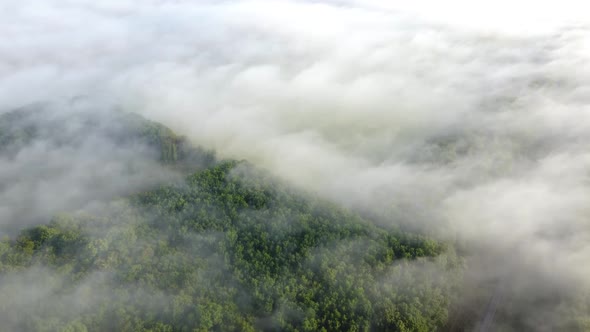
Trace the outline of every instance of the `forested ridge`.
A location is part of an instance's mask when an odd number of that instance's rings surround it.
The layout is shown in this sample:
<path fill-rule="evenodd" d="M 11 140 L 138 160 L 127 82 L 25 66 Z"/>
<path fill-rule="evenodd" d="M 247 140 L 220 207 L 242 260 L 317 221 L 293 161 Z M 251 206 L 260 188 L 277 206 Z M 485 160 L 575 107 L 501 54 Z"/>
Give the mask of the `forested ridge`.
<path fill-rule="evenodd" d="M 104 203 L 95 209 L 60 213 L 48 219 L 48 223 L 24 229 L 18 236 L 6 237 L 0 242 L 0 297 L 15 299 L 0 302 L 1 331 L 253 331 L 257 330 L 314 331 L 433 331 L 445 326 L 449 317 L 449 306 L 460 276 L 461 262 L 447 245 L 423 236 L 380 226 L 354 212 L 295 189 L 246 162 L 216 160 L 210 152 L 193 148 L 165 127 L 128 115 L 118 115 L 115 122 L 126 124 L 109 135 L 126 145 L 132 140 L 155 146 L 161 163 L 183 171 L 194 169 L 183 180 L 154 187 Z M 11 133 L 0 133 L 0 141 L 6 145 L 23 144 L 39 133 L 39 129 L 16 130 L 12 119 Z M 132 135 L 117 135 L 127 128 Z"/>
<path fill-rule="evenodd" d="M 214 153 L 192 145 L 185 137 L 177 135 L 170 129 L 159 123 L 148 120 L 136 114 L 114 110 L 110 111 L 98 112 L 63 111 L 52 113 L 42 107 L 36 105 L 27 107 L 0 115 L 0 154 L 4 157 L 17 155 L 25 147 L 41 142 L 52 147 L 70 147 L 79 145 L 90 138 L 96 137 L 114 143 L 119 146 L 136 148 L 140 150 L 149 149 L 154 157 L 164 163 L 179 166 L 189 166 L 193 168 L 213 163 L 215 158 Z"/>

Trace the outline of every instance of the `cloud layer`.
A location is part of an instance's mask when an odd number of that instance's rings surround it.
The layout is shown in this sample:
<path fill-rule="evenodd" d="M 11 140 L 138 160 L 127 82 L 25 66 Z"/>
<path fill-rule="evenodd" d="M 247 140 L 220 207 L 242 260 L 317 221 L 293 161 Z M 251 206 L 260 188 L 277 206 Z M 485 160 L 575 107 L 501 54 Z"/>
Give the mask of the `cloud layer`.
<path fill-rule="evenodd" d="M 308 1 L 100 1 L 55 1 L 0 3 L 0 34 L 10 37 L 0 40 L 0 109 L 5 111 L 32 103 L 89 96 L 99 104 L 119 106 L 162 122 L 223 156 L 249 159 L 301 187 L 376 215 L 384 224 L 403 224 L 475 246 L 487 255 L 506 258 L 494 271 L 485 270 L 486 278 L 508 278 L 515 282 L 537 275 L 542 284 L 517 294 L 515 298 L 528 298 L 543 289 L 556 289 L 568 293 L 589 289 L 587 260 L 590 256 L 590 212 L 587 207 L 590 196 L 590 26 L 583 16 L 584 8 L 575 1 L 529 1 L 519 2 L 418 1 L 404 6 L 376 0 Z M 522 307 L 529 328 L 540 326 L 533 306 Z"/>

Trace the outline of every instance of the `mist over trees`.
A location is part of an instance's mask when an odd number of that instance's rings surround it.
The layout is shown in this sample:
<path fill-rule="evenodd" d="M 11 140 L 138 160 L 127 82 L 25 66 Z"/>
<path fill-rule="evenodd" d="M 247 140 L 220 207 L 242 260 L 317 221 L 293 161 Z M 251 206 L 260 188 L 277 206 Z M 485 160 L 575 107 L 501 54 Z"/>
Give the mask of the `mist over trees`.
<path fill-rule="evenodd" d="M 54 213 L 80 208 L 113 198 L 118 195 L 128 194 L 164 181 L 171 181 L 182 177 L 182 172 L 203 168 L 213 163 L 215 158 L 213 152 L 193 147 L 186 138 L 175 135 L 171 130 L 161 125 L 144 119 L 137 115 L 111 110 L 99 110 L 76 103 L 69 102 L 50 105 L 39 105 L 29 106 L 0 116 L 0 223 L 0 235 L 13 234 L 28 225 L 44 222 Z"/>
<path fill-rule="evenodd" d="M 190 1 L 148 0 L 0 1 L 0 96 L 0 330 L 170 330 L 213 329 L 296 330 L 581 331 L 590 330 L 590 209 L 590 118 L 588 111 L 590 84 L 590 21 L 580 0 L 507 1 L 263 0 Z"/>
<path fill-rule="evenodd" d="M 188 176 L 177 184 L 163 185 L 106 203 L 96 212 L 60 213 L 47 224 L 24 229 L 17 237 L 4 239 L 0 245 L 0 294 L 3 299 L 0 312 L 1 329 L 23 331 L 84 331 L 88 330 L 151 331 L 197 330 L 201 331 L 296 330 L 306 331 L 331 330 L 368 330 L 430 331 L 447 323 L 449 306 L 461 267 L 461 260 L 444 244 L 419 235 L 377 227 L 357 214 L 290 188 L 276 179 L 244 162 L 223 161 L 214 166 L 211 156 L 203 151 L 198 159 L 188 146 L 171 147 L 177 137 L 165 127 L 128 114 L 114 113 L 116 126 L 106 126 L 109 136 L 124 145 L 126 141 L 153 146 L 160 151 L 159 162 L 174 168 L 194 160 L 205 161 L 211 166 Z M 1 118 L 11 133 L 3 136 L 5 150 L 12 153 L 39 138 L 37 132 L 53 128 L 55 144 L 73 144 L 98 125 L 91 116 L 83 121 L 88 127 L 72 136 L 58 128 L 42 127 L 30 119 L 38 114 L 18 110 Z"/>

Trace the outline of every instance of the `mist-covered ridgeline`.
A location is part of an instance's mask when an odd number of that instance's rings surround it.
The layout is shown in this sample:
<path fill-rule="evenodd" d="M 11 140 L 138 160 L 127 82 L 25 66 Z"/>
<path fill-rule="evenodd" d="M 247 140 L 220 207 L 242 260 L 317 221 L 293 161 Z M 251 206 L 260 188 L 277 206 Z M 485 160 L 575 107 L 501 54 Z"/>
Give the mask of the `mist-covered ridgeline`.
<path fill-rule="evenodd" d="M 53 111 L 61 115 L 76 100 L 82 100 L 89 113 L 116 108 L 163 123 L 195 144 L 215 151 L 220 158 L 245 159 L 297 188 L 355 211 L 381 227 L 421 233 L 452 246 L 466 262 L 460 295 L 450 309 L 448 329 L 480 329 L 516 331 L 588 330 L 590 311 L 590 181 L 590 28 L 583 2 L 575 1 L 417 1 L 407 5 L 375 0 L 309 1 L 122 1 L 50 0 L 0 3 L 0 76 L 0 112 L 7 112 L 31 105 L 68 105 Z M 22 227 L 6 217 L 24 210 L 36 221 L 59 203 L 61 210 L 70 206 L 44 192 L 83 197 L 94 187 L 76 177 L 108 155 L 118 163 L 129 154 L 116 152 L 122 147 L 87 141 L 75 160 L 40 143 L 27 154 L 0 161 L 0 228 L 0 234 Z M 39 182 L 32 176 L 36 165 L 58 165 L 64 181 Z M 166 173 L 156 161 L 137 164 L 165 180 Z M 102 168 L 100 182 L 107 185 L 110 174 Z M 37 203 L 13 210 L 32 196 Z M 120 193 L 119 182 L 108 189 Z"/>

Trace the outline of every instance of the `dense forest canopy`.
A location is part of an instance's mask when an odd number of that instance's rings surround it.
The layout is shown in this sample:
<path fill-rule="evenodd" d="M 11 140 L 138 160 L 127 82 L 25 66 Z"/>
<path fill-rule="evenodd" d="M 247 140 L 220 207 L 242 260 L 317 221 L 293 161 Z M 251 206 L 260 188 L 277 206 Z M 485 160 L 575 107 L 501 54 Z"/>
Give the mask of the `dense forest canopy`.
<path fill-rule="evenodd" d="M 362 330 L 431 331 L 447 323 L 451 298 L 461 269 L 461 262 L 446 245 L 419 235 L 376 226 L 354 212 L 294 189 L 248 163 L 232 161 L 215 161 L 211 154 L 188 146 L 167 128 L 134 115 L 114 112 L 113 126 L 91 117 L 80 122 L 84 125 L 71 132 L 53 124 L 49 132 L 33 120 L 43 115 L 36 112 L 19 112 L 6 114 L 0 120 L 8 130 L 2 132 L 3 158 L 10 158 L 43 135 L 54 144 L 74 144 L 98 127 L 120 144 L 147 145 L 162 153 L 152 156 L 169 167 L 186 171 L 190 165 L 194 171 L 184 179 L 170 184 L 162 184 L 101 204 L 100 208 L 47 216 L 47 223 L 25 229 L 18 236 L 5 238 L 0 245 L 0 296 L 17 299 L 2 302 L 0 310 L 1 329 L 27 331 L 100 331 L 113 330 L 130 331 L 291 330 L 307 331 Z"/>
<path fill-rule="evenodd" d="M 31 184 L 55 181 L 63 185 L 63 193 L 40 191 L 19 206 L 2 204 L 5 218 L 0 245 L 0 297 L 9 300 L 0 301 L 0 331 L 279 331 L 460 331 L 481 324 L 490 310 L 510 326 L 528 327 L 518 313 L 489 307 L 499 295 L 518 306 L 521 299 L 506 295 L 514 287 L 494 278 L 482 286 L 464 275 L 467 263 L 463 246 L 408 230 L 398 221 L 373 220 L 374 213 L 356 212 L 300 189 L 247 162 L 217 159 L 213 152 L 196 147 L 166 127 L 133 114 L 117 111 L 94 113 L 77 110 L 50 114 L 37 106 L 0 115 L 0 162 L 26 163 L 45 158 L 49 163 L 37 165 L 28 180 Z M 558 327 L 563 330 L 584 330 L 588 323 L 588 301 L 582 293 L 562 298 Z M 87 158 L 88 146 L 95 144 L 110 147 L 103 151 L 95 150 L 95 164 L 81 164 L 89 178 L 74 176 L 71 183 L 70 163 Z M 101 181 L 123 181 L 124 186 L 100 187 L 72 200 L 66 191 L 97 184 Z M 37 214 L 27 213 L 27 207 L 48 197 L 59 203 L 46 209 L 32 208 Z M 3 191 L 9 193 L 22 180 L 5 177 Z M 547 297 L 536 305 L 554 309 L 554 298 Z M 118 172 L 100 172 L 105 165 L 115 165 Z M 152 177 L 167 172 L 167 177 Z"/>

